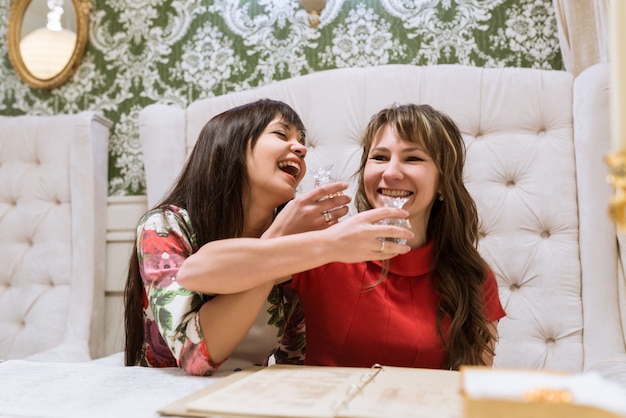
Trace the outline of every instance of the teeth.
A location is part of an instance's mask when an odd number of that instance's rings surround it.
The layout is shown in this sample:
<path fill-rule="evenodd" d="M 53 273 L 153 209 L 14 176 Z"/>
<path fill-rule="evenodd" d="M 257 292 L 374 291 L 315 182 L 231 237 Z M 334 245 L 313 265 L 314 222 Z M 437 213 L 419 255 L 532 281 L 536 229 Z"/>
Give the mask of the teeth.
<path fill-rule="evenodd" d="M 412 193 L 408 191 L 397 190 L 387 189 L 381 189 L 380 194 L 381 194 L 392 197 L 405 197 L 411 195 Z"/>
<path fill-rule="evenodd" d="M 296 170 L 294 177 L 297 177 L 299 174 L 301 169 L 300 165 L 293 161 L 287 160 L 286 160 L 278 163 L 278 167 L 280 168 L 289 167 L 287 166 L 294 167 Z"/>

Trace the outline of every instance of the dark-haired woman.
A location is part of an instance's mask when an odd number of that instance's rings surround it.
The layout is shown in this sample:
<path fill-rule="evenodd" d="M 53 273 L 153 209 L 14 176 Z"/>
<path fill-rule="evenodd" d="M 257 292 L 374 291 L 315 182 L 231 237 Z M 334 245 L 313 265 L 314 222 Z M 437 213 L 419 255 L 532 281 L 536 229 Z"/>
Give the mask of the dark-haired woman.
<path fill-rule="evenodd" d="M 158 205 L 143 216 L 138 226 L 135 250 L 131 257 L 125 292 L 125 364 L 159 367 L 180 367 L 193 375 L 209 375 L 225 361 L 247 334 L 275 286 L 295 273 L 334 261 L 354 262 L 372 259 L 386 259 L 410 250 L 407 245 L 389 245 L 385 252 L 380 252 L 378 238 L 388 236 L 407 239 L 413 237 L 411 232 L 399 227 L 375 225 L 377 221 L 389 217 L 406 217 L 407 213 L 399 209 L 386 208 L 353 217 L 345 222 L 336 222 L 348 212 L 349 197 L 339 193 L 348 187 L 344 182 L 327 185 L 294 199 L 296 188 L 306 172 L 304 139 L 305 129 L 298 114 L 285 103 L 265 99 L 231 109 L 211 119 L 202 130 L 196 144 L 174 186 Z"/>

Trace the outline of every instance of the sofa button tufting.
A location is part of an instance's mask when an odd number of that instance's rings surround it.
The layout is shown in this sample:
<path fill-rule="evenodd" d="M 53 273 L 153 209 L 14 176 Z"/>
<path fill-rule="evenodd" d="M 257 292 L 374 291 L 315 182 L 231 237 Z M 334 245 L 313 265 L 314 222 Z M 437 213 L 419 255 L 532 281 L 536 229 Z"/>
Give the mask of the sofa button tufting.
<path fill-rule="evenodd" d="M 549 231 L 544 231 L 546 230 L 542 231 L 540 235 L 541 235 L 541 237 L 545 239 L 545 238 L 549 238 L 551 235 Z"/>
<path fill-rule="evenodd" d="M 512 291 L 516 291 L 520 289 L 520 285 L 517 283 L 512 283 L 509 287 L 510 290 Z"/>
<path fill-rule="evenodd" d="M 506 187 L 508 188 L 512 188 L 515 187 L 516 184 L 514 180 L 508 180 L 506 183 Z"/>
<path fill-rule="evenodd" d="M 555 344 L 556 342 L 557 341 L 553 338 L 551 337 L 547 337 L 549 338 L 546 338 L 545 343 L 546 341 L 546 344 L 550 346 Z"/>

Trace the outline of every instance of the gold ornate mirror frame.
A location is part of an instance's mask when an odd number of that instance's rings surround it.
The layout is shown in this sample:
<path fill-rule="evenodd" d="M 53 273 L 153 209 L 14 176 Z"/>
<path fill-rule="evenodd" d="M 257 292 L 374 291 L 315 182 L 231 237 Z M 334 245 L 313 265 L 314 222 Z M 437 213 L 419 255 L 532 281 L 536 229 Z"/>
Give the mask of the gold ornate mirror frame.
<path fill-rule="evenodd" d="M 20 51 L 20 45 L 22 25 L 25 13 L 32 0 L 14 0 L 11 5 L 9 15 L 7 39 L 9 59 L 15 70 L 22 80 L 31 87 L 39 89 L 48 90 L 58 87 L 68 81 L 70 77 L 74 74 L 81 62 L 84 55 L 88 39 L 89 27 L 89 13 L 92 6 L 91 0 L 71 0 L 75 10 L 76 20 L 76 43 L 72 54 L 68 62 L 62 70 L 52 77 L 44 79 L 39 78 L 31 73 L 25 64 Z"/>

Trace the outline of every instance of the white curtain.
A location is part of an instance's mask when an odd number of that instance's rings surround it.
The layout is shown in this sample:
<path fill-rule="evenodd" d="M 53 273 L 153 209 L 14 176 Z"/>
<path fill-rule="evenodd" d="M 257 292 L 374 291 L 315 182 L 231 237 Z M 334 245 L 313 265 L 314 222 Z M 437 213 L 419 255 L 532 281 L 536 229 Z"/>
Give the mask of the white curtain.
<path fill-rule="evenodd" d="M 567 71 L 571 72 L 576 76 L 586 68 L 597 63 L 609 61 L 609 0 L 553 0 L 556 14 L 559 38 L 564 64 Z"/>
<path fill-rule="evenodd" d="M 624 270 L 626 267 L 626 244 L 624 241 L 626 238 L 625 234 L 621 233 L 623 234 L 618 234 L 618 250 L 620 261 L 618 265 L 618 293 L 621 323 L 625 336 L 626 334 L 626 277 Z"/>

